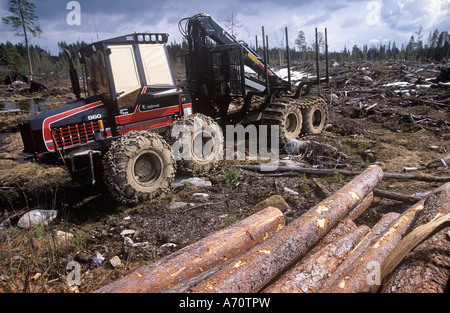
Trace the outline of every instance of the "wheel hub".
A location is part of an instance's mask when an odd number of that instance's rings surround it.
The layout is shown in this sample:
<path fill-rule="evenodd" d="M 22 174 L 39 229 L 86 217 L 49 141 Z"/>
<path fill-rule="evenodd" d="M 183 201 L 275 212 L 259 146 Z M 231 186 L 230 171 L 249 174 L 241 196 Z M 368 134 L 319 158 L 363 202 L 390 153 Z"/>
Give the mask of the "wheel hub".
<path fill-rule="evenodd" d="M 158 180 L 162 173 L 163 162 L 157 153 L 150 152 L 142 152 L 136 159 L 133 170 L 134 178 L 139 184 L 144 186 L 153 184 L 154 182 Z"/>

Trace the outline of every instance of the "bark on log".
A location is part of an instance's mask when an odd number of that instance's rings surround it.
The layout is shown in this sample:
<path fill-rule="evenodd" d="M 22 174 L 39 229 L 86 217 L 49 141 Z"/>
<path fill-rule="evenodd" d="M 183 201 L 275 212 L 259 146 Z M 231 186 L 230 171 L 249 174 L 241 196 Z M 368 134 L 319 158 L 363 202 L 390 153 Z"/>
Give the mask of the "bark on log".
<path fill-rule="evenodd" d="M 378 189 L 374 189 L 374 196 L 403 202 L 412 204 L 417 202 L 421 200 L 420 198 L 414 196 L 408 195 L 404 195 L 396 193 L 389 192 L 382 190 Z"/>
<path fill-rule="evenodd" d="M 347 217 L 352 220 L 354 221 L 372 205 L 374 197 L 374 193 L 372 192 L 371 192 L 361 201 L 362 202 L 356 206 L 348 215 Z"/>
<path fill-rule="evenodd" d="M 199 275 L 191 278 L 180 283 L 174 286 L 169 289 L 162 291 L 165 293 L 191 293 L 194 288 L 220 270 L 234 261 L 234 259 L 232 259 L 223 264 L 206 271 Z M 357 227 L 353 221 L 347 218 L 345 218 L 315 245 L 315 246 L 308 254 L 317 252 L 318 251 L 325 246 L 336 240 L 338 237 L 348 233 L 354 231 Z"/>
<path fill-rule="evenodd" d="M 270 207 L 256 213 L 249 217 L 188 246 L 160 260 L 142 268 L 96 291 L 104 293 L 111 292 L 115 293 L 124 292 L 157 292 L 168 288 L 184 280 L 188 279 L 212 268 L 242 253 L 275 233 L 284 227 L 285 223 L 284 215 L 279 209 Z"/>
<path fill-rule="evenodd" d="M 317 291 L 320 293 L 329 293 L 332 287 L 336 286 L 339 282 L 347 273 L 359 258 L 378 237 L 382 234 L 399 218 L 400 214 L 395 212 L 391 212 L 384 215 L 379 221 L 370 231 L 366 236 L 359 244 L 345 259 L 333 273 L 323 282 L 321 288 Z"/>
<path fill-rule="evenodd" d="M 350 219 L 347 217 L 342 220 L 321 239 L 308 253 L 305 257 L 308 257 L 309 254 L 315 253 L 326 246 L 327 245 L 333 242 L 338 238 L 341 236 L 348 234 L 348 233 L 356 230 L 357 228 L 356 224 Z"/>
<path fill-rule="evenodd" d="M 349 252 L 353 249 L 370 230 L 368 226 L 364 225 L 357 228 L 356 230 L 338 237 L 337 239 L 315 253 L 309 255 L 302 260 L 279 279 L 264 290 L 265 293 L 314 293 L 320 288 L 325 278 L 335 271 Z"/>
<path fill-rule="evenodd" d="M 334 195 L 326 199 L 292 222 L 279 232 L 236 258 L 234 262 L 217 272 L 194 289 L 193 292 L 226 292 L 230 293 L 245 292 L 257 292 L 289 266 L 295 263 L 302 256 L 343 218 L 360 203 L 363 198 L 370 192 L 383 177 L 383 172 L 379 166 L 370 166 L 369 168 L 342 188 Z"/>
<path fill-rule="evenodd" d="M 441 227 L 439 220 L 434 220 L 436 217 L 444 215 L 444 221 L 448 219 L 448 215 L 450 212 L 450 184 L 446 184 L 446 188 L 433 194 L 425 201 L 423 210 L 420 214 L 417 221 L 414 226 L 414 231 L 404 238 L 398 246 L 398 251 L 394 251 L 386 262 L 382 267 L 382 280 L 385 273 L 390 271 L 390 267 L 396 267 L 392 274 L 383 281 L 382 292 L 391 293 L 443 293 L 450 278 L 450 238 L 449 234 L 450 228 L 447 223 Z M 421 240 L 429 233 L 433 233 L 425 241 Z M 400 266 L 395 266 L 403 259 Z M 406 253 L 408 253 L 404 259 L 403 258 Z"/>
<path fill-rule="evenodd" d="M 414 221 L 418 214 L 423 208 L 423 200 L 404 212 L 387 231 L 382 234 L 359 258 L 352 266 L 350 270 L 338 282 L 338 283 L 330 288 L 330 292 L 339 293 L 354 293 L 369 292 L 373 285 L 381 284 L 381 265 L 391 252 L 395 248 Z"/>

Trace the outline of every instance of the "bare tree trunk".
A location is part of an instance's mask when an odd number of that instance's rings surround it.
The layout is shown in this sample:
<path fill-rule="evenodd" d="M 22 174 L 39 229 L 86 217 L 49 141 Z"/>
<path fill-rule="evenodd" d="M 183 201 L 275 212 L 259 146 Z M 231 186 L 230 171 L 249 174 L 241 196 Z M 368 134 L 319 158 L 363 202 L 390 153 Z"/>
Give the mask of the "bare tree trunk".
<path fill-rule="evenodd" d="M 372 192 L 371 192 L 361 201 L 362 202 L 356 206 L 348 215 L 348 218 L 354 221 L 355 220 L 362 214 L 372 205 L 374 197 L 374 193 Z"/>
<path fill-rule="evenodd" d="M 29 76 L 29 80 L 32 81 L 33 79 L 33 74 L 31 61 L 31 57 L 29 47 L 28 37 L 26 27 L 24 15 L 21 1 L 19 0 L 18 3 L 19 6 L 21 19 L 24 33 L 26 47 L 27 53 L 28 65 L 30 74 Z"/>

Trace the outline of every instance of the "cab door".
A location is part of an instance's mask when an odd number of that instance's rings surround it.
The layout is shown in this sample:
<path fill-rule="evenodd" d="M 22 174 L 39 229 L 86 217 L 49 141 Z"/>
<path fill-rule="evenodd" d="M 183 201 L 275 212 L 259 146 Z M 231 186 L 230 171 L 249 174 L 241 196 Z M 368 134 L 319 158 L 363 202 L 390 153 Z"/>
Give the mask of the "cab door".
<path fill-rule="evenodd" d="M 131 44 L 129 45 L 112 45 L 108 47 L 110 53 L 109 58 L 111 66 L 114 94 L 118 109 L 116 120 L 117 128 L 120 134 L 135 130 L 153 129 L 173 124 L 173 117 L 180 113 L 180 95 L 175 83 L 166 48 L 164 44 Z"/>
<path fill-rule="evenodd" d="M 126 45 L 109 45 L 107 48 L 112 77 L 111 84 L 112 99 L 116 101 L 118 106 L 118 115 L 127 114 L 134 111 L 139 94 L 144 84 L 139 71 L 138 61 L 135 52 L 135 48 L 133 44 Z"/>

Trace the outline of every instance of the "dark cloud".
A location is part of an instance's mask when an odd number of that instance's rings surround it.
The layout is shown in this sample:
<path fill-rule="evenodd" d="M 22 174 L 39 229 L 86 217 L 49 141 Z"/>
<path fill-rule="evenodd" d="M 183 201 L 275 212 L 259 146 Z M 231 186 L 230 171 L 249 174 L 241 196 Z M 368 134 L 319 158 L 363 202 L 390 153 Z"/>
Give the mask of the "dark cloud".
<path fill-rule="evenodd" d="M 57 42 L 64 40 L 68 42 L 79 40 L 94 41 L 133 32 L 145 31 L 166 32 L 170 34 L 170 40 L 181 41 L 181 36 L 177 28 L 178 21 L 182 18 L 204 12 L 212 15 L 217 22 L 224 25 L 232 10 L 236 11 L 243 26 L 240 32 L 241 39 L 250 43 L 254 36 L 261 34 L 261 26 L 265 26 L 267 32 L 274 40 L 273 44 L 279 44 L 283 35 L 284 26 L 289 26 L 289 34 L 297 34 L 299 30 L 304 30 L 309 37 L 313 36 L 314 27 L 329 27 L 331 49 L 341 50 L 344 45 L 352 46 L 355 42 L 365 44 L 375 38 L 382 40 L 388 38 L 399 45 L 407 41 L 413 32 L 422 26 L 424 34 L 435 29 L 450 30 L 450 0 L 290 0 L 198 0 L 126 0 L 122 1 L 102 0 L 78 0 L 81 6 L 81 25 L 68 25 L 66 21 L 67 15 L 70 11 L 66 7 L 69 0 L 32 0 L 37 6 L 36 12 L 39 17 L 43 33 L 41 39 L 33 38 L 33 43 L 48 47 L 53 53 L 57 53 Z M 15 37 L 8 26 L 0 23 L 0 38 L 4 41 L 20 42 L 23 38 Z M 8 0 L 0 0 L 0 13 L 5 14 Z"/>

